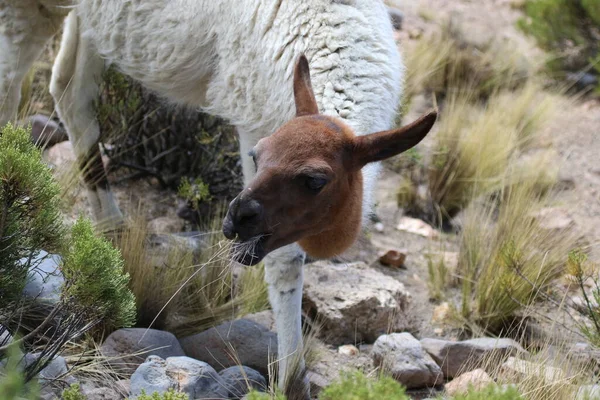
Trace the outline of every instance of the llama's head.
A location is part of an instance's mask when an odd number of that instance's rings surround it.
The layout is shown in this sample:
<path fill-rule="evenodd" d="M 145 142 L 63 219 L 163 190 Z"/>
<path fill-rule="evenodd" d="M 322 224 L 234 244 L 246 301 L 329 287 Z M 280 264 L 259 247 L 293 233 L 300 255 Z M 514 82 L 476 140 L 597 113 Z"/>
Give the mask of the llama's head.
<path fill-rule="evenodd" d="M 437 113 L 432 111 L 410 125 L 400 128 L 357 137 L 342 120 L 319 114 L 317 105 L 311 86 L 308 62 L 302 55 L 296 64 L 294 74 L 294 93 L 296 109 L 296 117 L 285 124 L 271 136 L 261 139 L 250 153 L 256 164 L 256 176 L 231 203 L 223 225 L 223 231 L 227 238 L 236 240 L 233 255 L 236 261 L 249 265 L 257 264 L 268 253 L 282 246 L 296 242 L 310 255 L 317 258 L 327 258 L 343 252 L 355 241 L 361 227 L 363 190 L 361 168 L 368 163 L 382 160 L 401 153 L 413 147 L 423 139 L 435 122 Z"/>

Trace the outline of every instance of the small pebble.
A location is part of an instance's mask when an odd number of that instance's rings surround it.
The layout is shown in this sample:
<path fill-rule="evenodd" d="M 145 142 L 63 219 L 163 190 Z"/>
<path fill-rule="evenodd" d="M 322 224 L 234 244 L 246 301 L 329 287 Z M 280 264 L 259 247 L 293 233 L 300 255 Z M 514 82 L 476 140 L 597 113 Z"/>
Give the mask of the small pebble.
<path fill-rule="evenodd" d="M 356 346 L 352 345 L 343 345 L 338 348 L 338 353 L 343 355 L 354 356 L 358 355 L 359 354 L 359 350 Z"/>

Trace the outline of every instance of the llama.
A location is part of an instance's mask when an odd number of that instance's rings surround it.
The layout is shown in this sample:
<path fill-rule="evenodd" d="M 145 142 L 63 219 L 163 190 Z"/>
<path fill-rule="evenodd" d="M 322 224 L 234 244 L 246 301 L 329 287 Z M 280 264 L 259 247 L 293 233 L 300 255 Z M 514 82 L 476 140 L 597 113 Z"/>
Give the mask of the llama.
<path fill-rule="evenodd" d="M 109 188 L 97 144 L 101 136 L 93 107 L 102 73 L 110 64 L 170 100 L 197 107 L 230 120 L 239 132 L 245 190 L 231 203 L 223 233 L 251 251 L 237 260 L 250 265 L 264 258 L 266 279 L 278 329 L 279 383 L 286 382 L 289 358 L 300 353 L 302 346 L 300 321 L 304 251 L 323 258 L 350 246 L 371 206 L 371 195 L 377 172 L 377 160 L 388 157 L 421 140 L 436 117 L 432 113 L 402 131 L 390 131 L 402 89 L 403 66 L 393 38 L 390 20 L 382 0 L 168 0 L 0 0 L 0 102 L 0 125 L 15 116 L 21 81 L 49 38 L 55 34 L 65 20 L 61 47 L 53 68 L 50 90 L 56 102 L 57 113 L 66 127 L 88 188 L 88 197 L 97 220 L 109 226 L 120 223 L 122 215 Z M 313 198 L 307 193 L 294 199 L 288 191 L 292 172 L 301 175 L 306 188 L 320 194 Z M 357 147 L 348 161 L 339 151 L 344 146 Z M 302 61 L 294 68 L 298 54 L 304 54 L 310 62 Z M 291 162 L 296 150 L 303 164 Z M 324 233 L 324 228 L 335 226 L 335 231 Z M 295 146 L 281 153 L 292 142 Z M 372 132 L 381 133 L 360 138 Z"/>

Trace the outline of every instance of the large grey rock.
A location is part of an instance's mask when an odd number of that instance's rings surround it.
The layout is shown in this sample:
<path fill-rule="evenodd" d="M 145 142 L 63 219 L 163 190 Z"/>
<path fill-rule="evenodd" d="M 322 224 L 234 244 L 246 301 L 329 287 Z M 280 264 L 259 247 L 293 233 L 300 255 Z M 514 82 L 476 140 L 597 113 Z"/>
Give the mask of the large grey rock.
<path fill-rule="evenodd" d="M 171 388 L 179 392 L 186 393 L 190 399 L 225 399 L 229 397 L 223 380 L 211 366 L 204 362 L 187 357 L 170 357 L 165 360 L 157 356 L 151 355 L 136 370 L 131 377 L 131 396 L 135 397 L 140 395 L 144 390 L 147 395 L 155 392 L 164 393 Z"/>
<path fill-rule="evenodd" d="M 422 347 L 420 342 L 408 333 L 393 333 L 389 335 L 383 335 L 378 338 L 373 346 L 372 353 L 374 364 L 390 372 L 393 377 L 408 388 L 419 388 L 433 386 L 442 383 L 443 377 L 441 369 Z"/>
<path fill-rule="evenodd" d="M 55 121 L 44 115 L 37 114 L 28 117 L 21 121 L 20 124 L 26 127 L 31 125 L 31 138 L 32 142 L 41 147 L 52 146 L 60 142 L 68 140 L 68 136 L 65 130 Z"/>
<path fill-rule="evenodd" d="M 230 399 L 240 399 L 252 389 L 262 392 L 265 392 L 267 388 L 267 383 L 264 377 L 258 372 L 248 367 L 233 366 L 225 369 L 219 372 L 219 374 L 223 380 Z"/>
<path fill-rule="evenodd" d="M 277 355 L 277 337 L 275 333 L 271 332 L 263 326 L 249 320 L 241 319 L 225 323 L 195 335 L 180 339 L 180 343 L 187 356 L 206 361 L 217 368 L 221 369 L 241 364 L 257 370 L 264 375 L 268 374 L 269 358 L 274 359 Z"/>
<path fill-rule="evenodd" d="M 29 270 L 27 280 L 23 290 L 24 296 L 37 301 L 52 304 L 57 303 L 60 299 L 61 289 L 64 283 L 64 278 L 60 270 L 60 264 L 61 260 L 60 256 L 50 254 L 42 250 L 32 259 L 29 265 Z M 30 262 L 28 258 L 24 258 L 18 261 L 24 265 Z"/>
<path fill-rule="evenodd" d="M 500 364 L 509 357 L 525 351 L 517 342 L 511 339 L 485 338 L 477 338 L 464 341 L 456 342 L 434 339 L 421 339 L 422 346 L 441 367 L 445 377 L 450 378 L 457 376 L 461 373 L 475 369 L 482 368 L 488 359 L 492 358 L 496 365 Z"/>
<path fill-rule="evenodd" d="M 323 339 L 331 344 L 338 345 L 363 341 L 372 342 L 379 336 L 389 330 L 398 331 L 403 329 L 402 321 L 410 296 L 403 284 L 361 262 L 341 264 L 337 264 L 321 261 L 305 266 L 304 299 L 304 311 L 309 315 L 317 315 L 322 326 Z"/>
<path fill-rule="evenodd" d="M 277 332 L 275 322 L 274 314 L 272 310 L 266 310 L 259 312 L 245 315 L 241 318 L 255 322 L 274 332 Z"/>
<path fill-rule="evenodd" d="M 40 388 L 40 398 L 44 400 L 47 399 L 53 399 L 59 397 L 63 390 L 70 385 L 77 382 L 76 379 L 68 374 L 69 370 L 65 359 L 61 356 L 57 356 L 45 367 L 39 372 L 36 378 Z M 23 360 L 25 366 L 29 366 L 38 361 L 42 353 L 27 353 Z"/>
<path fill-rule="evenodd" d="M 149 355 L 155 355 L 163 358 L 179 356 L 185 356 L 184 352 L 175 336 L 168 332 L 158 330 L 142 328 L 127 328 L 120 329 L 110 334 L 102 345 L 100 349 L 102 355 L 108 358 L 107 362 L 116 371 L 130 374 L 134 372 L 138 366 L 144 362 L 145 358 Z"/>

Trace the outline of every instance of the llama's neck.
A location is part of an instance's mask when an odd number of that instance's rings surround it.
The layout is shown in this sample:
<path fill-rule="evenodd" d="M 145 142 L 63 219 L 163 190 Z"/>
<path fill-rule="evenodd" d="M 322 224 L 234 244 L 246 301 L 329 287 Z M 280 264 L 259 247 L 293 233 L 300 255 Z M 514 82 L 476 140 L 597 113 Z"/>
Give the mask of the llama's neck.
<path fill-rule="evenodd" d="M 330 225 L 320 233 L 302 239 L 298 242 L 303 249 L 311 256 L 317 258 L 329 258 L 341 253 L 351 246 L 357 238 L 361 228 L 363 216 L 363 176 L 359 171 L 351 176 L 349 195 L 343 200 L 342 204 L 331 211 L 334 214 Z"/>

